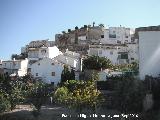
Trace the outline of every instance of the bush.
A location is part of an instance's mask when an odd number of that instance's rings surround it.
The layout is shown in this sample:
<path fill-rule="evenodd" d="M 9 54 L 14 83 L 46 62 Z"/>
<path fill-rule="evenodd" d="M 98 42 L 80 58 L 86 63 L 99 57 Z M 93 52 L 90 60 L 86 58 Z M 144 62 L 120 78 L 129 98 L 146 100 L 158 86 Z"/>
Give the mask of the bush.
<path fill-rule="evenodd" d="M 37 81 L 34 85 L 33 83 L 33 85 L 30 91 L 29 90 L 28 98 L 30 99 L 30 103 L 34 105 L 36 110 L 40 111 L 41 107 L 45 102 L 48 96 L 49 96 L 48 91 L 46 91 L 46 85 L 44 83 L 40 82 Z"/>
<path fill-rule="evenodd" d="M 64 86 L 61 87 L 56 90 L 54 96 L 55 94 L 55 99 L 60 103 L 67 105 L 69 107 L 75 108 L 77 111 L 81 112 L 83 108 L 88 108 L 95 111 L 95 107 L 100 103 L 101 103 L 102 99 L 100 96 L 101 96 L 101 92 L 96 89 L 95 85 L 95 81 L 81 81 L 73 80 L 69 80 L 64 83 Z"/>
<path fill-rule="evenodd" d="M 133 78 L 122 78 L 124 79 L 120 80 L 116 83 L 116 87 L 115 90 L 116 94 L 114 99 L 116 104 L 115 104 L 116 106 L 115 107 L 122 112 L 126 112 L 124 113 L 131 112 L 141 112 L 143 109 L 143 102 L 146 92 L 145 88 L 144 87 L 143 81 L 137 80 L 136 80 Z"/>
<path fill-rule="evenodd" d="M 2 112 L 10 110 L 11 104 L 10 106 L 10 101 L 9 101 L 7 96 L 4 92 L 0 91 L 0 113 L 4 113 Z"/>

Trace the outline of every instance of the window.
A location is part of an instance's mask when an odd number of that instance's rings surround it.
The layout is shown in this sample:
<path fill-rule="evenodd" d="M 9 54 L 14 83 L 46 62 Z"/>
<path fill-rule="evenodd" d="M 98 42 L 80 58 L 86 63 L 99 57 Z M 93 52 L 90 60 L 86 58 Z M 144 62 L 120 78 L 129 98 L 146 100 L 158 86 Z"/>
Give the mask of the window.
<path fill-rule="evenodd" d="M 118 58 L 119 59 L 128 59 L 128 53 L 124 52 L 119 52 L 118 55 L 119 53 Z"/>
<path fill-rule="evenodd" d="M 5 65 L 6 67 L 6 62 Z"/>
<path fill-rule="evenodd" d="M 38 73 L 36 73 L 36 76 L 38 76 Z"/>
<path fill-rule="evenodd" d="M 121 59 L 128 59 L 128 54 L 121 54 Z"/>
<path fill-rule="evenodd" d="M 46 53 L 46 50 L 41 50 L 41 53 Z"/>
<path fill-rule="evenodd" d="M 50 73 L 53 75 L 51 76 L 55 76 L 55 72 Z"/>
<path fill-rule="evenodd" d="M 110 55 L 113 55 L 113 51 L 110 51 Z"/>
<path fill-rule="evenodd" d="M 131 58 L 131 60 L 134 60 L 134 58 Z"/>
<path fill-rule="evenodd" d="M 128 42 L 128 40 L 125 40 L 125 42 Z"/>
<path fill-rule="evenodd" d="M 53 65 L 54 65 L 54 63 L 50 64 Z"/>
<path fill-rule="evenodd" d="M 101 35 L 101 38 L 104 38 L 104 35 Z"/>
<path fill-rule="evenodd" d="M 117 43 L 120 44 L 121 44 L 121 41 L 117 40 Z"/>
<path fill-rule="evenodd" d="M 40 65 L 40 63 L 37 64 Z"/>
<path fill-rule="evenodd" d="M 109 38 L 116 38 L 116 34 L 109 34 Z"/>
<path fill-rule="evenodd" d="M 125 38 L 128 38 L 128 36 L 125 36 Z"/>

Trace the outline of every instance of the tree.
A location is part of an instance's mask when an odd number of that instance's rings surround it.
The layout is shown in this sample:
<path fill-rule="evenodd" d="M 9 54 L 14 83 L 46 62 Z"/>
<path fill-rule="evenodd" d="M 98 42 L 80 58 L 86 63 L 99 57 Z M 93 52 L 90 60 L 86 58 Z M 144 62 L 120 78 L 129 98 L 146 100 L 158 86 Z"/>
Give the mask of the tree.
<path fill-rule="evenodd" d="M 145 90 L 144 86 L 143 81 L 137 80 L 131 77 L 125 77 L 121 76 L 123 77 L 118 80 L 117 81 L 114 90 L 115 88 L 115 95 L 114 99 L 115 103 L 115 107 L 122 112 L 128 113 L 129 112 L 141 112 L 143 108 L 143 100 L 145 96 Z"/>
<path fill-rule="evenodd" d="M 112 66 L 112 64 L 110 60 L 104 57 L 94 56 L 89 56 L 89 57 L 83 60 L 83 69 L 92 69 L 97 70 L 111 68 Z"/>
<path fill-rule="evenodd" d="M 77 27 L 76 25 L 75 30 L 78 30 L 78 26 Z"/>
<path fill-rule="evenodd" d="M 104 27 L 104 24 L 99 24 L 99 27 Z"/>
<path fill-rule="evenodd" d="M 64 31 L 61 32 L 64 34 L 66 34 L 66 32 Z"/>
<path fill-rule="evenodd" d="M 72 32 L 71 31 L 71 29 L 68 29 L 68 33 Z"/>
<path fill-rule="evenodd" d="M 95 82 L 91 80 L 86 81 L 68 80 L 63 84 L 65 85 L 61 87 L 56 90 L 54 96 L 59 103 L 64 104 L 70 107 L 75 108 L 80 114 L 84 108 L 88 108 L 94 110 L 97 104 L 101 103 L 102 99 L 100 96 L 101 96 L 101 92 L 97 90 L 95 86 Z"/>
<path fill-rule="evenodd" d="M 46 86 L 45 88 L 46 84 L 44 83 L 39 81 L 35 81 L 37 82 L 33 84 L 32 88 L 29 92 L 28 97 L 30 98 L 30 102 L 35 106 L 35 111 L 36 109 L 39 113 L 41 108 L 41 107 L 45 102 L 47 98 L 49 95 L 47 91 L 46 90 Z"/>
<path fill-rule="evenodd" d="M 72 68 L 70 72 L 69 69 L 67 65 L 64 65 L 64 68 L 61 75 L 61 83 L 63 83 L 67 81 L 68 80 L 74 80 L 75 78 L 75 72 Z"/>
<path fill-rule="evenodd" d="M 84 28 L 87 29 L 89 27 L 86 25 L 84 25 Z"/>
<path fill-rule="evenodd" d="M 18 81 L 14 82 L 11 82 L 12 87 L 11 92 L 9 95 L 9 100 L 11 104 L 11 110 L 13 110 L 16 106 L 18 104 L 24 100 L 23 92 L 21 83 Z"/>
<path fill-rule="evenodd" d="M 1 98 L 2 99 L 6 102 L 3 103 L 7 104 L 6 106 L 10 108 L 4 108 L 7 110 L 13 110 L 16 106 L 18 104 L 24 100 L 24 96 L 23 93 L 24 91 L 22 89 L 22 82 L 17 79 L 17 80 L 12 81 L 8 75 L 3 76 L 1 77 L 0 86 L 0 90 L 2 94 L 0 95 L 2 95 Z M 8 105 L 8 101 L 9 103 L 11 105 Z"/>
<path fill-rule="evenodd" d="M 72 67 L 70 74 L 70 80 L 75 80 L 75 72 Z"/>
<path fill-rule="evenodd" d="M 11 108 L 10 103 L 8 96 L 4 91 L 0 90 L 0 113 L 4 113 L 2 112 L 10 110 L 10 106 Z"/>

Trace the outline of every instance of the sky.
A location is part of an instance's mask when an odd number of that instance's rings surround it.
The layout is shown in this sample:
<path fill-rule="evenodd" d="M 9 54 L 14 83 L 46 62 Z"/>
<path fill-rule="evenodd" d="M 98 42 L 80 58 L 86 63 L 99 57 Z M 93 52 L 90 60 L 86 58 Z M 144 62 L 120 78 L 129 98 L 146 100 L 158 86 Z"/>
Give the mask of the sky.
<path fill-rule="evenodd" d="M 73 29 L 77 26 L 80 27 L 84 25 L 92 24 L 94 21 L 97 25 L 101 23 L 108 27 L 108 26 L 113 27 L 117 27 L 121 25 L 125 27 L 135 28 L 139 27 L 148 26 L 160 25 L 160 0 L 0 0 L 0 59 L 5 60 L 9 60 L 12 54 L 20 54 L 21 48 L 26 45 L 31 41 L 36 40 L 47 39 L 54 40 L 55 34 L 60 33 L 69 29 Z"/>

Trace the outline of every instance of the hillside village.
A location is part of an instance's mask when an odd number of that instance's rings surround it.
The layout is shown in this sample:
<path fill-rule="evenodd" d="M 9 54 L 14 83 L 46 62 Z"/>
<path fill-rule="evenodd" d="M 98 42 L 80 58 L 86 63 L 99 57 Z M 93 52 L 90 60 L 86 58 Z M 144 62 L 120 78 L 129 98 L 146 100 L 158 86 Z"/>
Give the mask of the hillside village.
<path fill-rule="evenodd" d="M 120 26 L 118 27 L 106 27 L 102 24 L 97 25 L 97 27 L 93 21 L 93 25 L 85 25 L 81 28 L 75 27 L 75 29 L 70 29 L 66 32 L 64 31 L 60 34 L 56 34 L 54 41 L 49 39 L 32 41 L 21 48 L 21 54 L 12 54 L 10 60 L 0 60 L 0 119 L 4 117 L 8 119 L 16 116 L 19 120 L 25 113 L 27 119 L 43 118 L 48 120 L 61 118 L 67 116 L 66 114 L 73 115 L 78 114 L 78 116 L 85 111 L 86 114 L 95 113 L 93 117 L 99 113 L 110 114 L 110 109 L 113 114 L 121 114 L 119 118 L 124 118 L 123 113 L 137 113 L 137 115 L 131 116 L 134 120 L 138 117 L 145 120 L 154 118 L 152 117 L 158 118 L 158 111 L 160 107 L 159 87 L 160 83 L 160 70 L 159 63 L 160 59 L 159 55 L 160 51 L 159 47 L 160 45 L 160 26 L 138 27 L 140 28 L 133 29 Z M 22 111 L 27 107 L 26 113 Z"/>
<path fill-rule="evenodd" d="M 50 41 L 49 39 L 32 41 L 27 45 L 21 48 L 21 55 L 13 54 L 12 56 L 12 60 L 0 61 L 0 74 L 7 74 L 13 79 L 24 76 L 28 74 L 32 75 L 35 78 L 43 81 L 47 83 L 51 83 L 55 85 L 61 80 L 61 74 L 65 64 L 68 66 L 71 71 L 72 68 L 75 72 L 75 76 L 76 80 L 80 80 L 79 76 L 82 71 L 83 59 L 89 56 L 95 56 L 104 57 L 109 59 L 113 65 L 122 65 L 134 63 L 140 64 L 140 71 L 139 77 L 144 79 L 144 76 L 151 73 L 145 73 L 141 71 L 141 67 L 143 66 L 144 62 L 142 62 L 144 56 L 143 52 L 147 51 L 143 50 L 142 43 L 145 36 L 150 34 L 154 31 L 158 32 L 160 27 L 159 26 L 143 27 L 135 29 L 127 28 L 121 26 L 117 27 L 111 27 L 105 28 L 103 24 L 96 25 L 93 21 L 93 25 L 84 25 L 83 27 L 79 28 L 76 26 L 74 30 L 68 29 L 68 32 L 62 31 L 62 34 L 55 34 L 55 41 Z M 103 70 L 99 71 L 100 79 L 105 81 L 107 75 L 112 74 L 110 75 L 122 74 L 122 71 L 115 71 L 107 69 L 108 70 Z M 153 39 L 151 35 L 151 39 Z"/>

